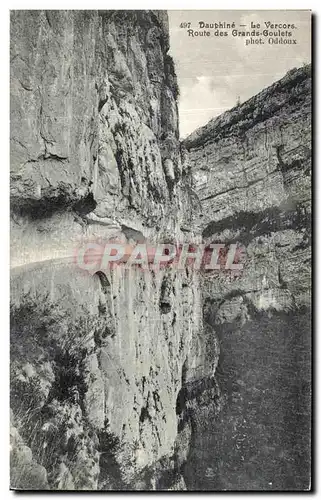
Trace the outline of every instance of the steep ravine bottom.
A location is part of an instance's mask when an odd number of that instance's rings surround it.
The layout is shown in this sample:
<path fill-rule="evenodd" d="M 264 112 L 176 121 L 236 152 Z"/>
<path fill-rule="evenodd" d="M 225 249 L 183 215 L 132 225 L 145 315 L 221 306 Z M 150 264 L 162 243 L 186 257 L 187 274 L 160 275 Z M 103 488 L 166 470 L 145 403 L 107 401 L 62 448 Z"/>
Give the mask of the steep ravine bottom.
<path fill-rule="evenodd" d="M 169 54 L 169 27 L 166 11 L 12 11 L 11 20 L 11 417 L 11 488 L 26 490 L 246 490 L 307 489 L 309 476 L 310 394 L 310 311 L 294 308 L 299 304 L 310 304 L 310 201 L 310 166 L 311 68 L 290 71 L 281 81 L 202 127 L 181 143 L 179 139 L 178 88 L 173 59 Z M 140 243 L 239 243 L 247 248 L 244 272 L 240 278 L 221 273 L 213 280 L 194 270 L 163 267 L 160 271 L 123 266 L 89 275 L 68 259 L 85 243 L 113 240 L 130 247 Z M 212 309 L 209 317 L 205 312 L 208 301 Z"/>
<path fill-rule="evenodd" d="M 277 313 L 272 316 L 264 312 L 242 326 L 234 323 L 215 328 L 220 339 L 221 353 L 216 375 L 222 394 L 222 409 L 217 415 L 212 412 L 207 421 L 201 421 L 192 434 L 190 453 L 183 473 L 188 490 L 307 490 L 310 485 L 310 417 L 311 403 L 310 396 L 311 348 L 309 336 L 303 334 L 310 330 L 310 309 L 303 308 L 295 312 L 287 313 Z"/>

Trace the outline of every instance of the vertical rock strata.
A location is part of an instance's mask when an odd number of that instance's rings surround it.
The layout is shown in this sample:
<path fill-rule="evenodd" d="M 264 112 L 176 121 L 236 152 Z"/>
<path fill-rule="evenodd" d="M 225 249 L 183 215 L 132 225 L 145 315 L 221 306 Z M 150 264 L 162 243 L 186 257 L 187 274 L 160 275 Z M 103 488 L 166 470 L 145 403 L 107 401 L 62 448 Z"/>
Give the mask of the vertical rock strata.
<path fill-rule="evenodd" d="M 178 416 L 177 399 L 184 383 L 192 384 L 199 375 L 212 381 L 216 358 L 209 364 L 203 337 L 199 276 L 191 272 L 126 270 L 121 267 L 107 275 L 91 275 L 79 270 L 69 259 L 76 246 L 90 239 L 116 237 L 128 243 L 179 240 L 184 200 L 176 99 L 178 90 L 172 59 L 167 53 L 169 46 L 167 14 L 163 12 L 137 11 L 17 11 L 11 13 L 11 207 L 12 273 L 11 294 L 11 398 L 12 418 L 11 487 L 21 489 L 153 489 L 186 487 L 178 469 L 184 459 L 177 440 L 178 418 L 188 444 L 189 418 Z M 161 291 L 167 289 L 165 309 Z M 183 401 L 179 411 L 186 414 Z"/>
<path fill-rule="evenodd" d="M 188 488 L 205 489 L 280 490 L 309 488 L 310 466 L 310 392 L 311 357 L 310 333 L 311 283 L 310 269 L 311 239 L 311 67 L 307 66 L 288 72 L 285 77 L 249 100 L 218 117 L 189 136 L 184 142 L 198 200 L 198 209 L 194 211 L 192 227 L 202 233 L 205 242 L 236 243 L 243 249 L 244 271 L 240 274 L 204 275 L 201 289 L 205 323 L 211 325 L 219 338 L 221 351 L 217 374 L 224 402 L 222 410 L 214 422 L 202 421 L 196 430 L 186 474 Z"/>
<path fill-rule="evenodd" d="M 179 141 L 176 76 L 169 50 L 167 13 L 153 11 L 14 11 L 11 15 L 11 413 L 11 487 L 19 489 L 270 489 L 306 489 L 309 472 L 310 347 L 310 173 L 311 83 L 310 66 L 289 72 L 282 80 L 193 133 L 181 145 Z M 71 259 L 75 248 L 85 242 L 117 238 L 126 243 L 183 241 L 187 234 L 190 240 L 242 245 L 244 269 L 239 275 L 224 272 L 217 275 L 169 268 L 158 272 L 122 268 L 92 275 L 77 268 Z"/>

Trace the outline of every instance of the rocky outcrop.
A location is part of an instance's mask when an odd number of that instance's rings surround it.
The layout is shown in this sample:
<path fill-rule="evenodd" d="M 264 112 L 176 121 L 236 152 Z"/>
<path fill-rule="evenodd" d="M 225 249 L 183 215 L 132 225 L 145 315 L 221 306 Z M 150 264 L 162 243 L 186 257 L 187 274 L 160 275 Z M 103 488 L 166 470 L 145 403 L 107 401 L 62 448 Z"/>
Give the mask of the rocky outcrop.
<path fill-rule="evenodd" d="M 310 271 L 311 237 L 311 67 L 307 66 L 288 72 L 285 77 L 249 100 L 216 118 L 189 136 L 183 143 L 193 177 L 194 206 L 188 215 L 191 227 L 202 233 L 205 243 L 238 244 L 244 267 L 242 272 L 205 274 L 202 283 L 204 318 L 219 336 L 221 352 L 217 375 L 226 405 L 218 416 L 213 416 L 214 424 L 202 421 L 194 433 L 194 441 L 186 472 L 187 487 L 194 489 L 309 489 L 310 464 L 310 332 L 311 280 Z"/>
<path fill-rule="evenodd" d="M 22 11 L 11 13 L 11 190 L 13 264 L 18 265 L 68 253 L 65 240 L 81 238 L 85 230 L 87 236 L 111 232 L 125 224 L 141 231 L 145 226 L 152 233 L 164 231 L 175 232 L 180 203 L 177 188 L 181 173 L 180 148 L 178 137 L 177 84 L 172 59 L 167 53 L 169 46 L 167 15 L 163 12 L 101 11 Z M 20 230 L 28 220 L 28 232 Z"/>
<path fill-rule="evenodd" d="M 11 16 L 11 368 L 11 487 L 17 489 L 89 490 L 272 489 L 306 489 L 309 472 L 309 435 L 310 201 L 310 67 L 294 70 L 252 99 L 217 118 L 179 144 L 177 104 L 178 87 L 169 48 L 167 13 L 152 11 L 12 11 Z M 91 274 L 77 268 L 72 258 L 76 248 L 89 241 L 102 242 L 112 238 L 129 245 L 144 242 L 171 242 L 238 243 L 243 272 L 212 273 L 164 268 L 159 271 L 120 267 Z"/>
<path fill-rule="evenodd" d="M 177 119 L 177 84 L 172 60 L 168 53 L 168 25 L 166 13 L 147 11 L 14 11 L 11 15 L 11 223 L 12 258 L 11 309 L 11 404 L 13 415 L 13 438 L 11 487 L 19 489 L 170 489 L 185 488 L 179 465 L 184 459 L 177 439 L 178 429 L 177 399 L 184 383 L 191 383 L 200 375 L 211 382 L 217 359 L 207 362 L 206 344 L 203 340 L 199 277 L 196 273 L 164 270 L 158 273 L 120 267 L 108 273 L 89 274 L 77 268 L 70 259 L 76 246 L 88 240 L 116 238 L 124 242 L 176 240 L 182 236 L 180 229 L 185 199 Z M 180 425 L 185 431 L 188 446 L 189 419 Z"/>

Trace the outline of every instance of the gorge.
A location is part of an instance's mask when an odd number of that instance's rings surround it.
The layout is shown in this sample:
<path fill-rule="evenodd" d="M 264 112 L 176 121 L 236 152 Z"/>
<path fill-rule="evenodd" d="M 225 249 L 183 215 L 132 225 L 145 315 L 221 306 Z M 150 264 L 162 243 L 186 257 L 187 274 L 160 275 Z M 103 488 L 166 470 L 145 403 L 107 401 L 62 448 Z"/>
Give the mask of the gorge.
<path fill-rule="evenodd" d="M 178 109 L 179 87 L 169 47 L 168 17 L 165 11 L 11 11 L 11 19 L 11 357 L 11 488 L 39 490 L 305 490 L 310 488 L 311 284 L 311 66 L 295 69 L 251 99 L 222 114 L 180 141 Z M 127 246 L 145 243 L 240 245 L 243 252 L 243 272 L 206 273 L 189 266 L 182 270 L 166 267 L 158 271 L 119 267 L 104 273 L 89 274 L 73 264 L 74 249 L 88 242 L 105 242 L 112 238 Z"/>

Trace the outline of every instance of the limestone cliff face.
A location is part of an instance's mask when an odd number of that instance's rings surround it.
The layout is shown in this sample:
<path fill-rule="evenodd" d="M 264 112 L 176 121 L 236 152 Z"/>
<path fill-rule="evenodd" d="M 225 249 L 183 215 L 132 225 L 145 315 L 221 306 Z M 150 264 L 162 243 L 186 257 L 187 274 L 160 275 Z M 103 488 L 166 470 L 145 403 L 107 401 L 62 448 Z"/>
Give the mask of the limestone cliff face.
<path fill-rule="evenodd" d="M 91 275 L 77 269 L 70 259 L 76 245 L 91 239 L 115 237 L 129 243 L 179 238 L 184 198 L 177 115 L 177 83 L 172 61 L 168 54 L 168 16 L 163 12 L 141 11 L 16 11 L 11 14 L 11 209 L 12 273 L 11 326 L 12 488 L 86 489 L 125 489 L 184 488 L 184 481 L 179 472 L 179 465 L 183 460 L 177 438 L 177 427 L 184 404 L 177 408 L 177 399 L 184 383 L 192 384 L 200 376 L 211 382 L 217 357 L 207 361 L 206 343 L 203 339 L 199 279 L 193 272 L 127 270 L 120 268 L 106 275 Z M 189 424 L 187 419 L 180 423 L 184 443 L 188 448 Z"/>
<path fill-rule="evenodd" d="M 87 235 L 101 232 L 133 224 L 140 231 L 144 226 L 154 233 L 168 229 L 173 233 L 179 207 L 179 197 L 176 192 L 181 173 L 178 135 L 177 98 L 177 84 L 172 59 L 167 53 L 169 46 L 167 16 L 164 12 L 98 11 L 22 11 L 11 13 L 11 201 L 13 217 L 13 247 L 23 246 L 23 253 L 14 250 L 12 258 L 14 264 L 18 265 L 56 254 L 65 256 L 66 239 L 81 237 L 86 226 Z M 43 228 L 42 219 L 50 210 L 50 219 Z M 27 220 L 29 225 L 27 236 L 20 230 Z"/>
<path fill-rule="evenodd" d="M 206 279 L 210 292 L 222 297 L 231 291 L 250 294 L 251 301 L 260 310 L 278 309 L 287 310 L 297 306 L 310 305 L 310 275 L 311 171 L 311 67 L 307 66 L 290 72 L 282 79 L 245 103 L 225 113 L 191 135 L 183 143 L 188 152 L 189 167 L 193 173 L 195 190 L 199 205 L 193 213 L 193 225 L 203 236 L 205 242 L 238 243 L 246 248 L 242 279 L 233 280 L 228 285 L 224 276 L 215 280 Z"/>
<path fill-rule="evenodd" d="M 193 133 L 183 142 L 194 181 L 194 209 L 189 215 L 194 230 L 201 232 L 206 243 L 237 243 L 242 251 L 243 272 L 203 276 L 202 297 L 205 320 L 220 338 L 221 353 L 217 375 L 226 403 L 224 409 L 212 424 L 203 421 L 194 434 L 194 443 L 186 476 L 189 488 L 220 489 L 300 489 L 309 488 L 310 334 L 311 279 L 310 272 L 311 237 L 311 68 L 308 66 L 288 72 L 285 77 L 249 100 L 218 117 Z"/>
<path fill-rule="evenodd" d="M 167 14 L 154 11 L 16 11 L 11 14 L 11 389 L 11 487 L 20 489 L 241 489 L 300 489 L 308 487 L 309 455 L 310 184 L 311 80 L 309 67 L 291 71 L 284 78 L 245 103 L 220 116 L 179 144 L 176 77 L 169 49 Z M 190 269 L 182 271 L 167 268 L 159 272 L 120 268 L 92 275 L 77 268 L 72 259 L 75 248 L 86 242 L 116 238 L 124 243 L 181 241 L 189 240 L 240 244 L 244 266 L 242 273 L 201 274 Z"/>

